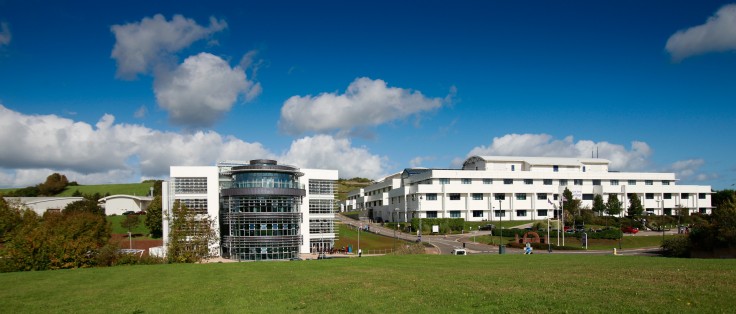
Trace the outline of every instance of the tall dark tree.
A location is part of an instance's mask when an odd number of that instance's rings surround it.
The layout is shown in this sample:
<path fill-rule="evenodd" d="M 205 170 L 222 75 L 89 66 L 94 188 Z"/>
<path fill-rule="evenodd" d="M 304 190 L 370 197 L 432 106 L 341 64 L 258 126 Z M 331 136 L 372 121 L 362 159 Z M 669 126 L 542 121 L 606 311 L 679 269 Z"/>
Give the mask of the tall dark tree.
<path fill-rule="evenodd" d="M 597 213 L 601 217 L 606 209 L 606 206 L 603 200 L 602 195 L 598 194 L 594 195 L 592 210 Z"/>
<path fill-rule="evenodd" d="M 87 212 L 103 216 L 105 216 L 104 209 L 98 205 L 97 201 L 95 201 L 88 199 L 84 199 L 82 200 L 73 202 L 69 204 L 61 211 L 65 213 L 80 212 Z"/>
<path fill-rule="evenodd" d="M 176 200 L 169 216 L 165 218 L 170 220 L 170 227 L 167 257 L 170 263 L 190 263 L 199 262 L 213 255 L 211 247 L 216 244 L 218 238 L 214 228 L 214 221 L 208 216 L 204 216 L 197 215 L 195 211 L 187 208 L 186 206 Z"/>
<path fill-rule="evenodd" d="M 642 217 L 644 210 L 640 199 L 636 193 L 631 193 L 633 194 L 629 194 L 629 202 L 630 204 L 627 210 L 628 217 L 637 218 Z"/>
<path fill-rule="evenodd" d="M 727 189 L 725 190 L 716 191 L 716 192 L 712 194 L 711 198 L 711 205 L 716 209 L 721 207 L 724 203 L 730 202 L 736 205 L 736 190 L 729 190 Z"/>
<path fill-rule="evenodd" d="M 45 182 L 39 185 L 39 191 L 41 195 L 49 196 L 53 196 L 62 192 L 63 192 L 66 187 L 69 183 L 65 175 L 57 173 L 53 173 L 47 177 Z"/>
<path fill-rule="evenodd" d="M 618 198 L 616 194 L 610 194 L 606 203 L 606 210 L 605 212 L 607 216 L 612 216 L 619 215 L 622 211 L 622 205 Z M 606 223 L 608 226 L 608 218 L 606 218 Z"/>
<path fill-rule="evenodd" d="M 146 210 L 145 224 L 151 233 L 151 237 L 156 238 L 162 237 L 162 203 L 161 196 L 155 196 L 151 203 Z"/>

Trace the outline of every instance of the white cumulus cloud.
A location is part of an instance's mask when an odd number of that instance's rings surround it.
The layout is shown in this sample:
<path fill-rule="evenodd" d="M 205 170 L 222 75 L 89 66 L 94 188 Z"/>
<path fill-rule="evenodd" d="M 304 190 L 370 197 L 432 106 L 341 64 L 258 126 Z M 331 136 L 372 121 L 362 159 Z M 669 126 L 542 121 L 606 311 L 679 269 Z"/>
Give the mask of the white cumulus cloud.
<path fill-rule="evenodd" d="M 114 116 L 106 114 L 94 125 L 54 115 L 28 115 L 0 106 L 0 124 L 4 128 L 0 135 L 0 154 L 0 187 L 19 187 L 40 183 L 52 172 L 65 173 L 70 180 L 77 181 L 81 184 L 135 182 L 141 178 L 166 177 L 171 165 L 212 165 L 219 160 L 245 160 L 267 158 L 306 168 L 321 168 L 338 169 L 341 175 L 375 178 L 385 174 L 385 158 L 370 153 L 366 148 L 352 147 L 350 141 L 325 135 L 296 139 L 286 153 L 276 154 L 258 142 L 247 142 L 233 136 L 225 136 L 213 131 L 200 131 L 184 134 L 157 130 L 134 124 L 116 123 Z"/>
<path fill-rule="evenodd" d="M 127 79 L 133 79 L 139 74 L 148 73 L 158 64 L 162 62 L 169 62 L 173 54 L 189 46 L 194 42 L 205 38 L 226 28 L 227 22 L 211 17 L 209 26 L 205 27 L 199 25 L 192 19 L 186 18 L 181 15 L 175 15 L 169 22 L 161 13 L 151 17 L 145 17 L 141 21 L 120 25 L 113 25 L 110 30 L 115 34 L 116 41 L 111 56 L 117 63 L 117 77 Z"/>
<path fill-rule="evenodd" d="M 332 93 L 323 93 L 316 96 L 292 96 L 282 106 L 279 126 L 282 131 L 291 134 L 299 134 L 307 132 L 327 132 L 337 130 L 343 132 L 347 132 L 355 128 L 378 125 L 391 121 L 404 118 L 422 112 L 440 108 L 445 101 L 441 98 L 428 98 L 418 91 L 395 87 L 388 87 L 385 81 L 378 79 L 374 80 L 366 77 L 356 79 L 350 83 L 344 94 Z"/>
<path fill-rule="evenodd" d="M 169 113 L 169 117 L 172 123 L 189 127 L 207 127 L 212 125 L 220 119 L 225 113 L 229 112 L 239 97 L 252 98 L 260 92 L 260 84 L 247 80 L 244 70 L 238 66 L 231 68 L 229 64 L 221 58 L 208 53 L 201 53 L 188 58 L 177 68 L 173 72 L 158 74 L 154 83 L 154 90 L 158 104 Z"/>
<path fill-rule="evenodd" d="M 725 6 L 718 10 L 714 16 L 708 18 L 704 24 L 678 31 L 669 38 L 666 44 L 665 49 L 671 54 L 673 61 L 680 61 L 685 58 L 710 52 L 722 52 L 732 50 L 736 50 L 736 4 L 731 4 Z"/>
<path fill-rule="evenodd" d="M 573 137 L 569 136 L 560 140 L 546 134 L 509 134 L 499 137 L 495 137 L 490 145 L 475 147 L 466 156 L 481 155 L 514 156 L 570 157 L 589 158 L 593 149 L 598 151 L 600 158 L 611 160 L 610 169 L 615 170 L 635 171 L 647 167 L 649 163 L 648 159 L 653 151 L 645 142 L 633 141 L 629 150 L 622 145 L 605 142 L 597 142 L 585 140 L 574 141 Z"/>
<path fill-rule="evenodd" d="M 1 24 L 0 22 L 0 46 L 7 45 L 9 44 L 12 38 L 12 34 L 11 33 L 8 25 L 6 22 L 2 22 Z"/>

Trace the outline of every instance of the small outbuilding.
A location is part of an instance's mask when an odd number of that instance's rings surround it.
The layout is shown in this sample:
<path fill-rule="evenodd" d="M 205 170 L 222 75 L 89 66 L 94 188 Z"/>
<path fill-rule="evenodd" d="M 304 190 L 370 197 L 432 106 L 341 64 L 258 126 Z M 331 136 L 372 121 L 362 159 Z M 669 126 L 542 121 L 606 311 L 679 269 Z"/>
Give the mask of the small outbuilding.
<path fill-rule="evenodd" d="M 131 211 L 137 213 L 137 212 L 146 211 L 153 199 L 153 197 L 147 196 L 121 195 L 113 195 L 102 198 L 99 201 L 100 206 L 104 208 L 106 215 L 120 215 L 126 212 Z"/>

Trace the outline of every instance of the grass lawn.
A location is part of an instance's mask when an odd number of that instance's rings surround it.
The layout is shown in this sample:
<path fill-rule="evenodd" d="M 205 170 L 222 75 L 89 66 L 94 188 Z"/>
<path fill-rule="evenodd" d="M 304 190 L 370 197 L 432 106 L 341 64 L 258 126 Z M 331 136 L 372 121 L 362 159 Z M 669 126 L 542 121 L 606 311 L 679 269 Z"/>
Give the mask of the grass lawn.
<path fill-rule="evenodd" d="M 112 234 L 127 234 L 128 230 L 124 228 L 119 224 L 124 221 L 127 216 L 123 215 L 119 215 L 117 216 L 107 216 L 106 218 L 108 222 L 111 222 Z M 147 236 L 150 232 L 146 226 L 144 222 L 146 217 L 145 215 L 138 215 L 140 223 L 131 231 L 134 234 L 139 234 L 143 236 Z"/>
<path fill-rule="evenodd" d="M 7 313 L 174 313 L 307 312 L 436 313 L 440 312 L 515 313 L 542 312 L 609 313 L 628 312 L 730 312 L 736 305 L 736 260 L 675 259 L 629 256 L 545 255 L 494 255 L 461 256 L 439 255 L 413 255 L 335 259 L 318 261 L 158 265 L 12 273 L 0 274 L 0 308 Z"/>
<path fill-rule="evenodd" d="M 394 248 L 394 238 L 385 236 L 378 235 L 368 232 L 360 232 L 360 248 L 362 248 L 365 253 L 368 250 L 390 250 Z M 339 224 L 339 237 L 335 244 L 335 248 L 347 247 L 349 245 L 353 245 L 353 250 L 357 252 L 358 244 L 358 231 L 343 224 Z M 403 243 L 399 239 L 397 243 Z"/>
<path fill-rule="evenodd" d="M 144 196 L 149 194 L 149 190 L 153 185 L 152 181 L 147 183 L 116 184 L 90 185 L 86 186 L 82 185 L 78 186 L 69 186 L 61 193 L 56 196 L 71 196 L 77 190 L 84 194 L 91 194 L 98 193 L 102 195 L 108 193 L 112 195 L 118 194 L 122 194 Z"/>

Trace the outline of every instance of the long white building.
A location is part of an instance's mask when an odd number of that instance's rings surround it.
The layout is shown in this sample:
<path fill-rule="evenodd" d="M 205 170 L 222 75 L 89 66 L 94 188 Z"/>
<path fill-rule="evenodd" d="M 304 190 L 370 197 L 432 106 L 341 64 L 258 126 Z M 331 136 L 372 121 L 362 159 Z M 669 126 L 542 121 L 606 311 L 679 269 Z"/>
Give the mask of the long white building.
<path fill-rule="evenodd" d="M 462 169 L 440 169 L 412 168 L 386 177 L 367 187 L 349 192 L 345 206 L 347 210 L 364 210 L 375 220 L 404 222 L 416 218 L 462 218 L 467 221 L 506 220 L 541 220 L 555 217 L 561 193 L 567 188 L 573 193 L 574 198 L 582 200 L 582 206 L 592 208 L 594 194 L 602 195 L 604 202 L 612 195 L 617 195 L 625 210 L 629 205 L 627 195 L 634 193 L 638 195 L 646 212 L 655 215 L 674 215 L 678 207 L 688 208 L 691 213 L 711 213 L 711 186 L 679 185 L 674 173 L 650 173 L 609 171 L 609 160 L 594 158 L 511 157 L 505 156 L 472 156 L 464 162 Z"/>
<path fill-rule="evenodd" d="M 236 260 L 280 260 L 298 257 L 299 253 L 306 253 L 333 248 L 337 234 L 335 224 L 335 198 L 338 170 L 310 169 L 300 169 L 292 166 L 280 165 L 275 161 L 258 159 L 247 162 L 230 161 L 202 167 L 187 166 L 181 167 L 173 166 L 170 170 L 170 181 L 164 182 L 162 196 L 164 217 L 169 217 L 175 201 L 180 201 L 201 215 L 205 215 L 214 220 L 220 239 L 218 245 L 210 248 L 214 255 Z M 169 232 L 168 220 L 164 219 L 163 234 L 165 251 Z"/>

